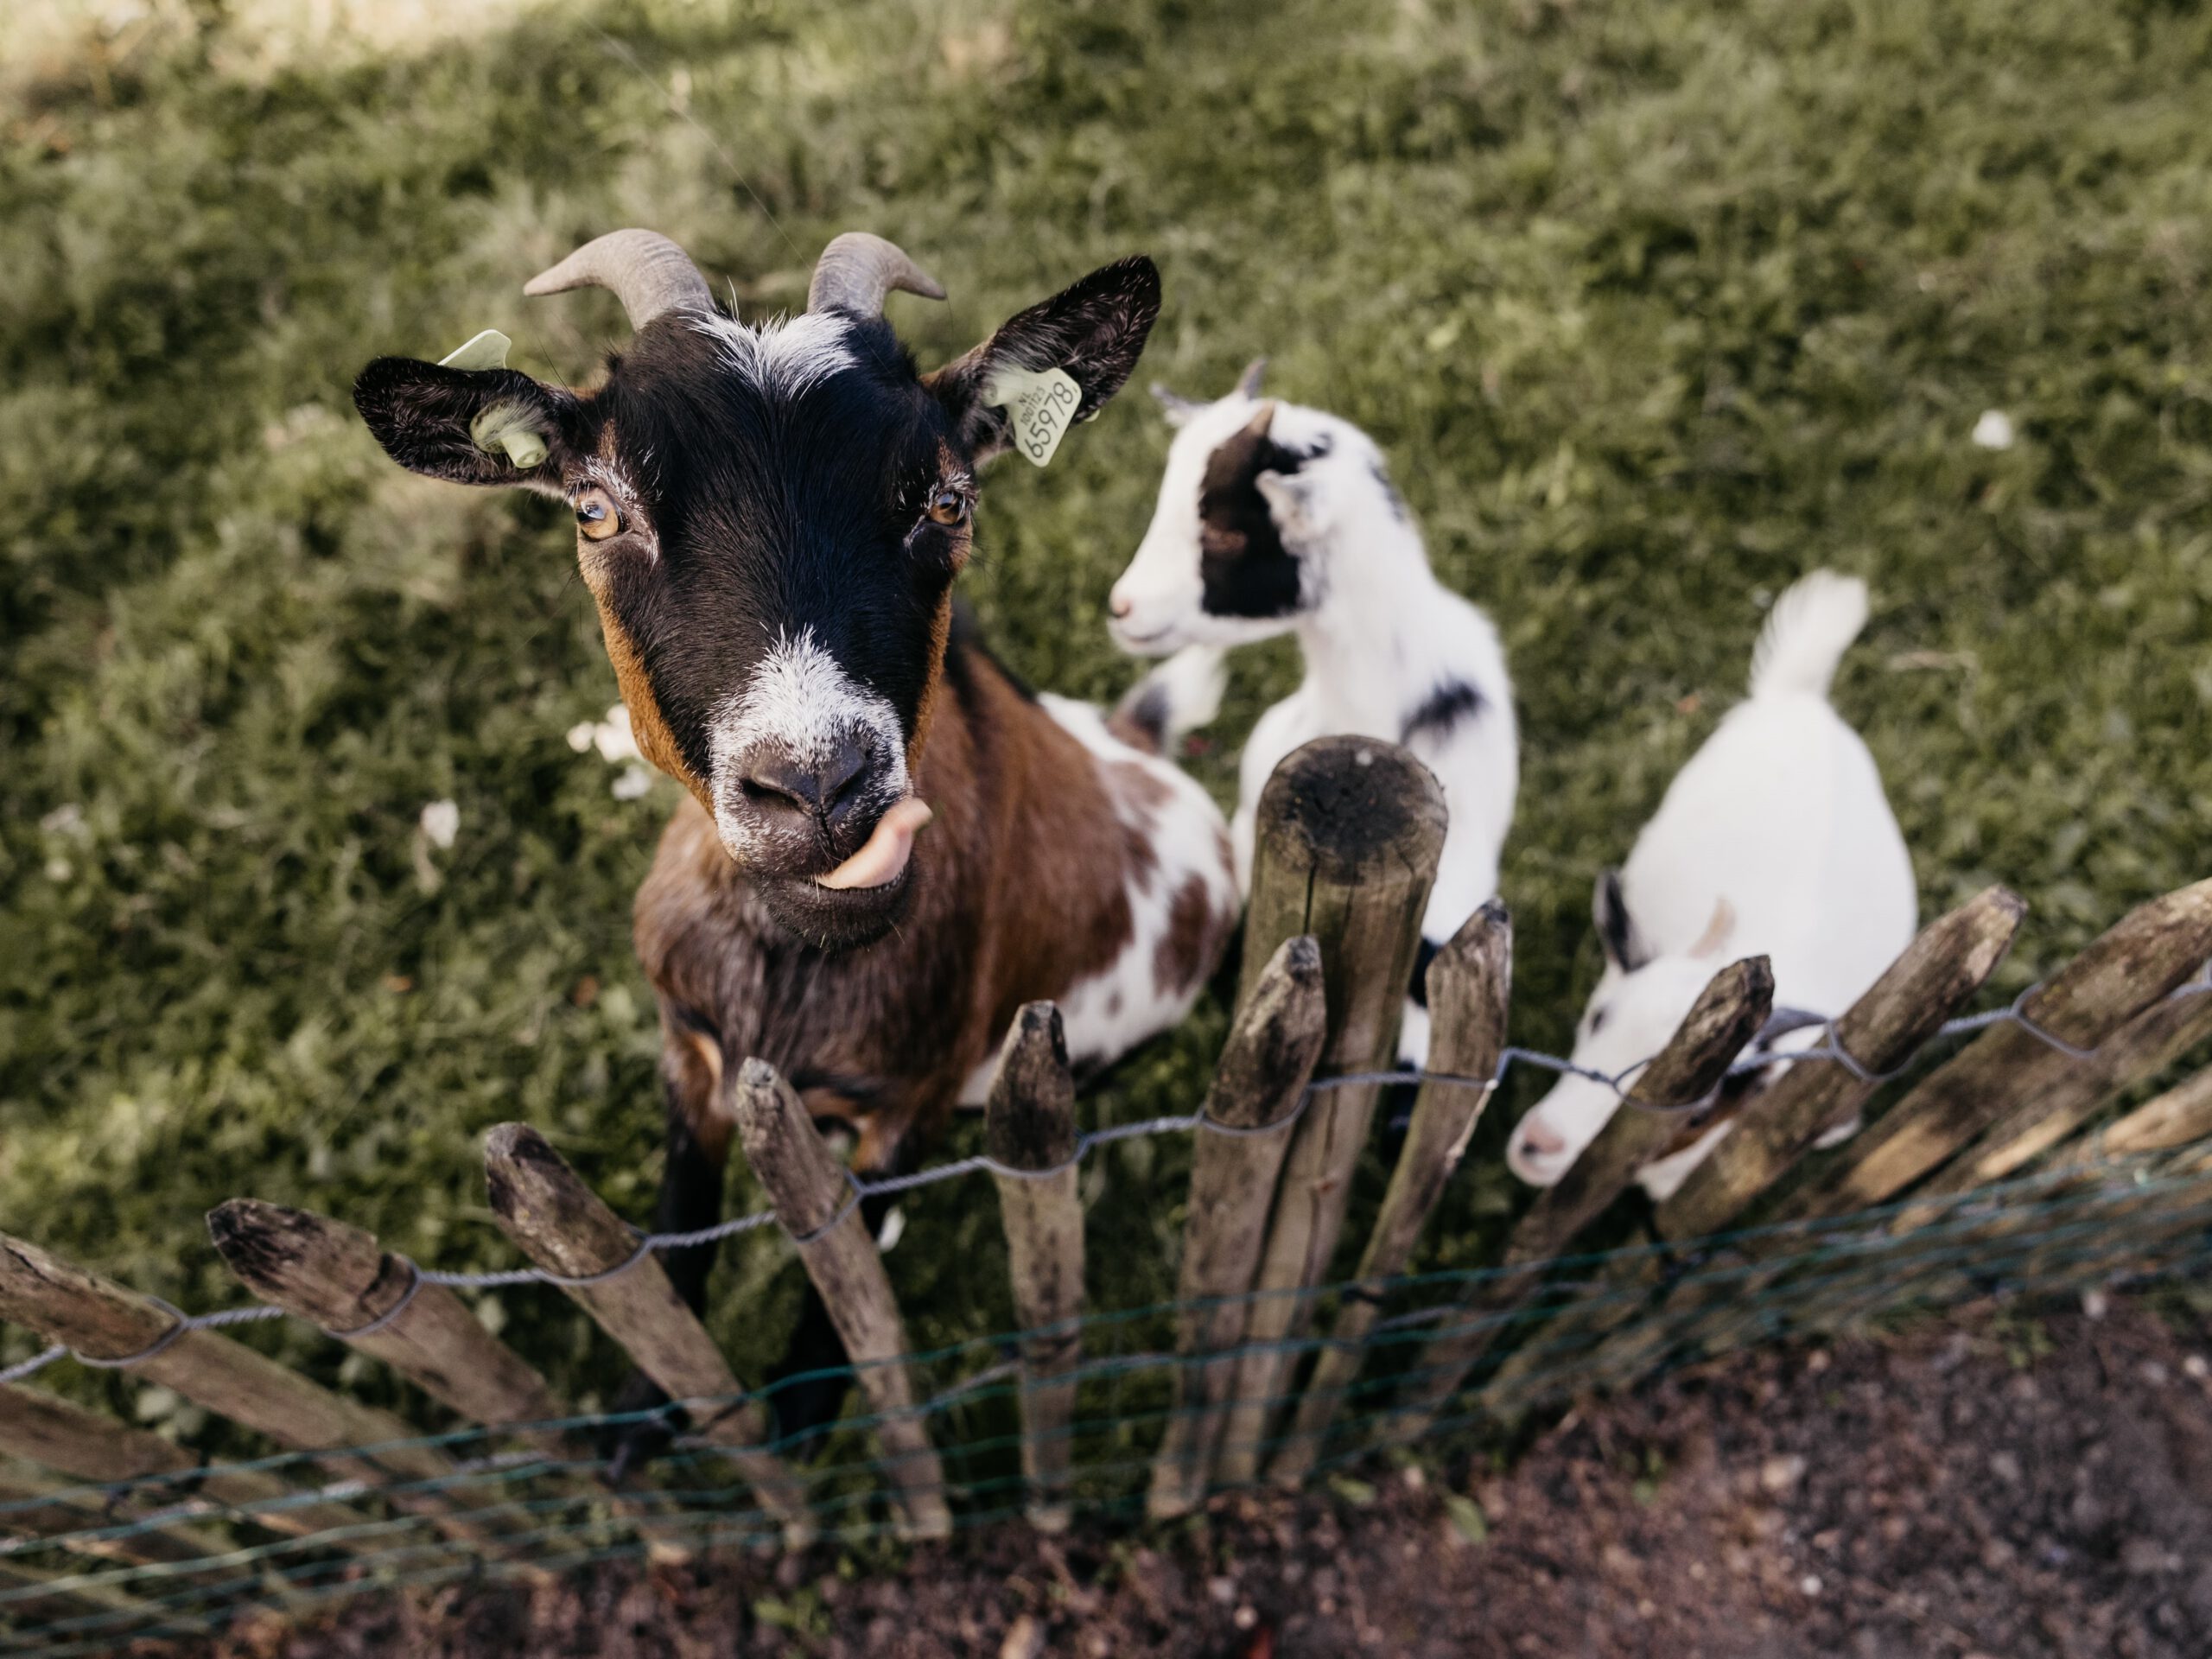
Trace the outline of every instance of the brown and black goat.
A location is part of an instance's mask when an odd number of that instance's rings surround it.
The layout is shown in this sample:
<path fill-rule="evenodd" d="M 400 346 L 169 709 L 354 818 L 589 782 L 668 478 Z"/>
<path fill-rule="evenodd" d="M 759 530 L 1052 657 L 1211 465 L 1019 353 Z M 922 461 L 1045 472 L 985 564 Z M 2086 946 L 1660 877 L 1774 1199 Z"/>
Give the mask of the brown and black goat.
<path fill-rule="evenodd" d="M 1090 706 L 1027 691 L 955 620 L 952 586 L 969 552 L 976 468 L 1009 443 L 1008 415 L 992 400 L 1007 371 L 1065 372 L 1089 418 L 1124 384 L 1159 309 L 1158 271 L 1141 256 L 1108 265 L 1011 319 L 964 357 L 923 374 L 881 314 L 891 289 L 941 299 L 938 286 L 887 241 L 849 233 L 823 252 L 802 315 L 748 326 L 718 307 L 691 260 L 668 238 L 632 229 L 599 238 L 526 286 L 531 295 L 597 284 L 622 299 L 634 336 L 592 391 L 551 387 L 518 372 L 378 358 L 358 378 L 355 402 L 378 441 L 400 465 L 435 478 L 535 489 L 574 508 L 579 560 L 642 753 L 688 791 L 637 899 L 634 940 L 662 1010 L 669 1137 L 658 1226 L 689 1231 L 718 1218 L 732 1124 L 722 1087 L 747 1056 L 776 1065 L 819 1117 L 850 1125 L 864 1173 L 907 1167 L 961 1103 L 978 1101 L 996 1043 L 1023 1001 L 1058 1001 L 1075 1060 L 1100 1064 L 1180 1019 L 1217 963 L 1237 904 L 1224 823 L 1208 797 L 1160 754 L 1170 733 L 1205 721 L 1218 685 L 1181 683 L 1166 670 L 1111 722 Z M 779 1376 L 816 1371 L 842 1358 L 825 1312 L 812 1294 Z M 779 1428 L 792 1433 L 834 1415 L 844 1386 L 834 1380 L 777 1391 Z M 663 1258 L 689 1301 L 703 1305 L 711 1246 Z M 659 1397 L 635 1377 L 623 1403 L 638 1408 Z"/>

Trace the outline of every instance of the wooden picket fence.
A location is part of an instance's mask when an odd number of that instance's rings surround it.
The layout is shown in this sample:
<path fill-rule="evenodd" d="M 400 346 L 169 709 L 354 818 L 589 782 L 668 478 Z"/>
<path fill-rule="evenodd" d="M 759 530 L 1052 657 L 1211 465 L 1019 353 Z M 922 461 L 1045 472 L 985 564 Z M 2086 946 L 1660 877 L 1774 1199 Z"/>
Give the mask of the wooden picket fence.
<path fill-rule="evenodd" d="M 1756 1079 L 1716 1153 L 1635 1230 L 1653 1249 L 1613 1255 L 1595 1281 L 1560 1288 L 1544 1272 L 1624 1196 L 1636 1171 L 1697 1122 L 1771 1008 L 1773 982 L 1763 957 L 1725 966 L 1592 1147 L 1516 1223 L 1491 1274 L 1470 1280 L 1414 1369 L 1395 1381 L 1382 1438 L 1410 1442 L 1427 1431 L 1509 1332 L 1522 1338 L 1493 1376 L 1527 1374 L 1554 1352 L 1602 1356 L 1607 1376 L 1632 1378 L 1684 1329 L 1708 1349 L 1755 1335 L 1743 1311 L 1799 1268 L 1791 1229 L 1910 1197 L 1884 1225 L 1897 1236 L 1957 1217 L 1955 1198 L 2040 1164 L 2066 1169 L 2158 1153 L 2190 1182 L 2159 1189 L 2171 1229 L 2202 1228 L 2212 1192 L 2212 1070 L 2084 1137 L 2108 1103 L 2212 1038 L 2212 996 L 2186 994 L 2212 951 L 2212 880 L 2142 905 L 1905 1092 L 1867 1131 L 1796 1180 L 1815 1140 L 1861 1109 L 1981 988 L 2010 949 L 2026 907 L 1998 887 L 1935 921 L 1831 1030 L 1847 1060 L 1805 1061 Z M 1328 739 L 1291 755 L 1265 790 L 1241 986 L 1194 1149 L 1178 1288 L 1173 1389 L 1145 1503 L 1155 1518 L 1187 1513 L 1218 1486 L 1308 1478 L 1368 1369 L 1382 1289 L 1404 1273 L 1489 1101 L 1506 1048 L 1512 928 L 1495 902 L 1476 913 L 1427 969 L 1433 1051 L 1395 1166 L 1344 1294 L 1323 1297 L 1382 1085 L 1331 1082 L 1387 1069 L 1446 823 L 1435 780 L 1404 751 L 1366 740 Z M 0 1592 L 14 1618 L 127 1615 L 134 1592 L 17 1547 L 60 1537 L 83 1558 L 184 1563 L 233 1548 L 218 1524 L 349 1550 L 372 1495 L 481 1559 L 531 1570 L 512 1525 L 441 1490 L 455 1459 L 397 1415 L 353 1402 L 153 1300 L 22 1241 L 0 1236 L 0 1315 L 92 1363 L 116 1363 L 278 1446 L 316 1456 L 279 1472 L 218 1468 L 193 1484 L 191 1510 L 103 1542 L 83 1487 L 192 1472 L 194 1459 L 172 1442 L 20 1382 L 0 1387 Z M 404 1376 L 460 1419 L 582 1465 L 570 1410 L 541 1374 L 480 1323 L 462 1298 L 345 1222 L 240 1198 L 210 1216 L 215 1247 L 246 1289 Z M 676 1400 L 723 1402 L 690 1430 L 725 1455 L 793 1547 L 816 1534 L 803 1475 L 769 1442 L 766 1417 L 639 1238 L 532 1128 L 510 1123 L 487 1138 L 491 1206 L 512 1242 Z M 1071 1520 L 1074 1417 L 1086 1313 L 1075 1093 L 1056 1010 L 1026 1007 L 1007 1038 L 985 1123 L 1019 1313 L 1022 1462 L 1030 1519 L 1050 1530 Z M 842 1167 L 784 1078 L 752 1061 L 728 1085 L 745 1154 L 852 1355 L 898 1521 L 912 1537 L 943 1537 L 954 1518 L 891 1281 Z M 1713 1237 L 1756 1215 L 1777 1225 L 1733 1235 L 1720 1253 L 1733 1277 L 1667 1278 L 1665 1248 Z M 662 1555 L 692 1548 L 645 1490 L 598 1494 Z M 1835 1295 L 1869 1309 L 1897 1293 L 1873 1259 Z M 1994 1237 L 2008 1224 L 2002 1206 L 1973 1224 Z M 1326 1338 L 1308 1328 L 1333 1303 Z"/>

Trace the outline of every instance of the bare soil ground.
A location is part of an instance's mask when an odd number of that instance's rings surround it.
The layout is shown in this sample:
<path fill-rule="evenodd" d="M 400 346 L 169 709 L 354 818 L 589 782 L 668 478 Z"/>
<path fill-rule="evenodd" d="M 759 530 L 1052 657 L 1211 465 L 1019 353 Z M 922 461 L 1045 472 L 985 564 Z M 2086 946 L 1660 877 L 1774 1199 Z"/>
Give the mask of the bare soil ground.
<path fill-rule="evenodd" d="M 2212 1645 L 2212 1325 L 2180 1325 L 2125 1302 L 2096 1320 L 2071 1311 L 2038 1320 L 1999 1314 L 1879 1341 L 1746 1355 L 1569 1414 L 1505 1471 L 1394 1470 L 1295 1498 L 1229 1497 L 1203 1524 L 1149 1539 L 1091 1529 L 1052 1542 L 1011 1526 L 912 1554 L 902 1573 L 840 1573 L 836 1558 L 725 1559 L 675 1571 L 623 1566 L 538 1589 L 478 1587 L 420 1599 L 365 1599 L 314 1627 L 239 1633 L 202 1652 L 213 1659 L 316 1659 L 405 1654 L 439 1659 L 705 1659 L 705 1656 L 1182 1656 L 1248 1659 L 1362 1653 L 1622 1659 L 2203 1659 Z"/>

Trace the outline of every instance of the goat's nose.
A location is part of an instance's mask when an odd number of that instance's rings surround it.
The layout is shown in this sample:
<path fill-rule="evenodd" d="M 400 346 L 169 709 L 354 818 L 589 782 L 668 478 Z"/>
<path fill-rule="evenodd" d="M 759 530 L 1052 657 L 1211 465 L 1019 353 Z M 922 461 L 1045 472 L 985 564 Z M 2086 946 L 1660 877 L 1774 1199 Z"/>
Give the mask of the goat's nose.
<path fill-rule="evenodd" d="M 836 830 L 855 804 L 873 759 L 868 745 L 858 738 L 846 738 L 816 763 L 803 763 L 786 758 L 763 757 L 747 768 L 741 783 L 747 798 L 755 808 L 769 812 L 797 813 L 817 821 L 826 829 Z"/>
<path fill-rule="evenodd" d="M 1134 609 L 1133 601 L 1117 592 L 1109 595 L 1109 606 L 1111 615 L 1116 619 L 1126 619 Z"/>
<path fill-rule="evenodd" d="M 1517 1127 L 1525 1152 L 1540 1158 L 1555 1157 L 1566 1150 L 1565 1140 L 1535 1116 L 1522 1120 Z"/>

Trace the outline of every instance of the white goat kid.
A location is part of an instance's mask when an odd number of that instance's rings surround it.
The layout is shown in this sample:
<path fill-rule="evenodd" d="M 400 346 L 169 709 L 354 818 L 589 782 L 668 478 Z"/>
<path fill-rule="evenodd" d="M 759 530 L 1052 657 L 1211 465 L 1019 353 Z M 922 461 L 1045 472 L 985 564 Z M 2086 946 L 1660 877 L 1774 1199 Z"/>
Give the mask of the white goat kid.
<path fill-rule="evenodd" d="M 1257 362 L 1224 398 L 1194 404 L 1154 387 L 1176 428 L 1154 515 L 1135 558 L 1112 589 L 1110 629 L 1117 645 L 1136 654 L 1181 653 L 1172 677 L 1217 683 L 1225 648 L 1294 632 L 1306 669 L 1299 690 L 1262 715 L 1243 747 L 1232 838 L 1239 888 L 1249 893 L 1258 796 L 1279 761 L 1306 742 L 1328 734 L 1369 736 L 1407 746 L 1442 785 L 1450 818 L 1439 874 L 1424 918 L 1421 963 L 1497 890 L 1500 848 L 1510 822 L 1517 785 L 1517 742 L 1510 683 L 1496 630 L 1482 611 L 1435 580 L 1421 537 L 1373 441 L 1347 421 L 1319 410 L 1261 397 Z M 1418 971 L 1400 1039 L 1400 1058 L 1418 1066 L 1427 1059 L 1427 1023 Z"/>
<path fill-rule="evenodd" d="M 1736 708 L 1675 778 L 1621 871 L 1599 877 L 1593 912 L 1607 963 L 1578 1029 L 1573 1062 L 1611 1077 L 1657 1052 L 1669 1039 L 1713 972 L 1728 960 L 1764 953 L 1771 959 L 1777 1008 L 1841 1014 L 1911 941 L 1917 903 L 1910 861 L 1870 752 L 1827 701 L 1834 670 L 1868 615 L 1865 584 L 1829 571 L 1815 571 L 1777 600 L 1753 650 L 1749 699 Z M 1544 1186 L 1557 1182 L 1610 1119 L 1619 1101 L 1604 1084 L 1568 1074 L 1515 1126 L 1507 1162 L 1522 1179 Z M 1725 1121 L 1638 1173 L 1654 1199 L 1669 1198 L 1726 1130 Z M 1810 1046 L 1822 1034 L 1817 1023 L 1776 1039 L 1775 1052 Z M 1822 1139 L 1829 1146 L 1857 1131 L 1855 1119 Z"/>

